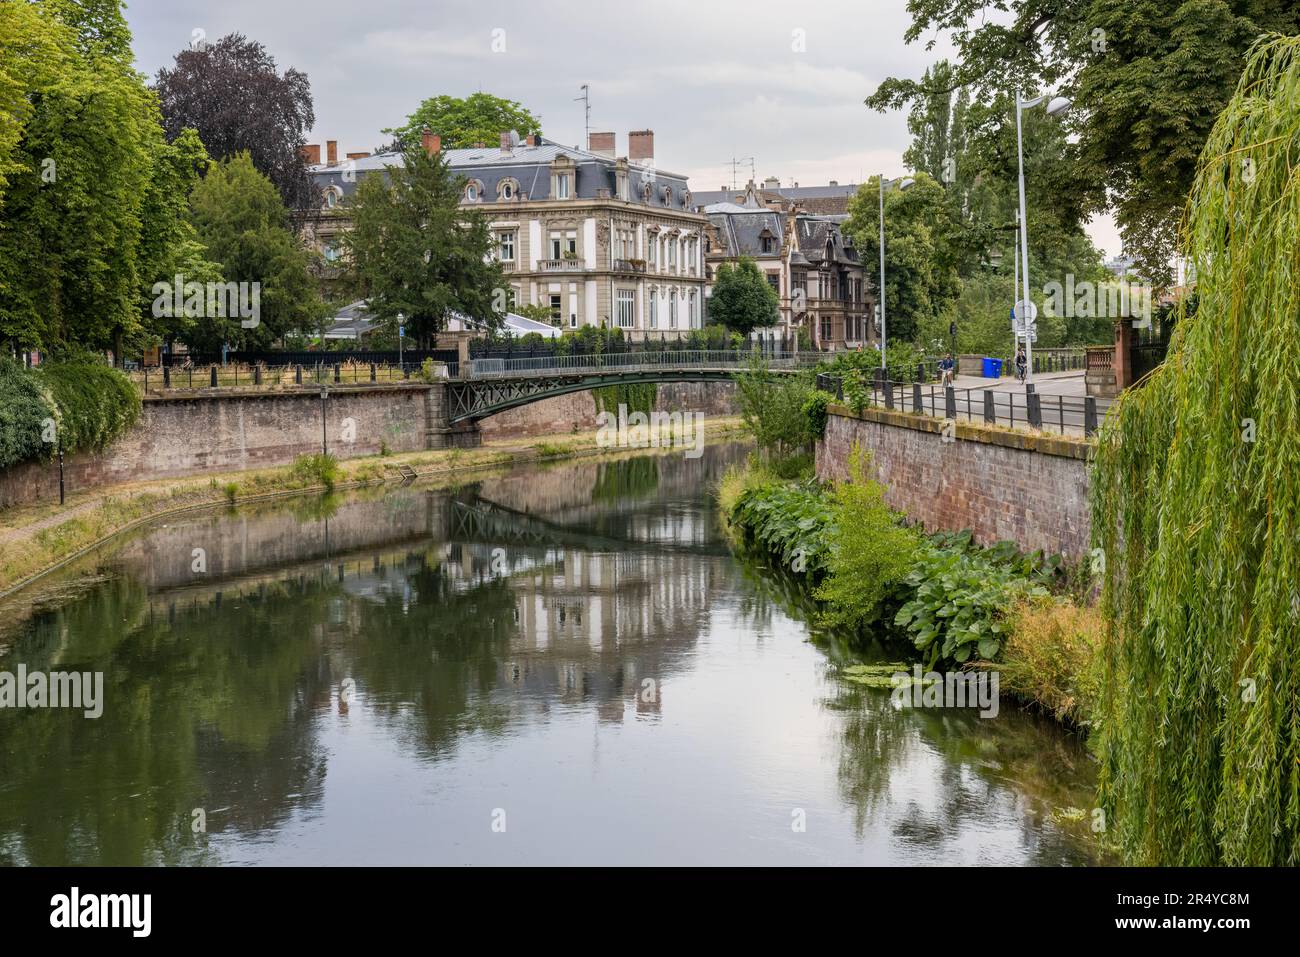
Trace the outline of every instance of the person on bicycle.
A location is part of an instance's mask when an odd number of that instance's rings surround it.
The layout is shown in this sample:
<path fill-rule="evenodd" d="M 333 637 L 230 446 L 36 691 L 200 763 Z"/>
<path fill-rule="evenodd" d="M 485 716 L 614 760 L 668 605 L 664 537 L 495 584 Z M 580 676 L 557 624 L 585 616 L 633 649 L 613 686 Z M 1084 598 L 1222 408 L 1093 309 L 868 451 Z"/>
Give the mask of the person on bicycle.
<path fill-rule="evenodd" d="M 1016 378 L 1022 382 L 1026 379 L 1027 361 L 1025 351 L 1023 345 L 1019 345 L 1017 349 L 1015 360 Z"/>
<path fill-rule="evenodd" d="M 940 360 L 938 367 L 940 374 L 942 387 L 946 388 L 952 385 L 955 368 L 955 362 L 952 354 L 950 351 L 945 357 Z"/>

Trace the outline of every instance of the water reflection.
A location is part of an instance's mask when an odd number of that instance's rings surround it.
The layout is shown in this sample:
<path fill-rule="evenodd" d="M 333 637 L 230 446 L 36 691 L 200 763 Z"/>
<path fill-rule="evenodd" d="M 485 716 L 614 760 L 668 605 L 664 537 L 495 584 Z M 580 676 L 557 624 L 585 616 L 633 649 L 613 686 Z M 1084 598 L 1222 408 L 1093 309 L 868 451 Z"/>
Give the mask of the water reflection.
<path fill-rule="evenodd" d="M 617 863 L 1078 862 L 1087 846 L 1051 818 L 1052 809 L 1088 801 L 1091 769 L 1073 739 L 1008 709 L 993 722 L 954 713 L 895 712 L 884 693 L 844 685 L 812 644 L 798 603 L 728 554 L 705 489 L 743 448 L 711 448 L 701 460 L 659 456 L 513 472 L 450 491 L 409 488 L 213 513 L 141 532 L 67 573 L 90 580 L 83 590 L 10 627 L 0 669 L 104 671 L 106 706 L 98 721 L 59 711 L 0 711 L 0 860 L 9 863 Z M 806 815 L 807 831 L 791 829 L 796 811 Z"/>

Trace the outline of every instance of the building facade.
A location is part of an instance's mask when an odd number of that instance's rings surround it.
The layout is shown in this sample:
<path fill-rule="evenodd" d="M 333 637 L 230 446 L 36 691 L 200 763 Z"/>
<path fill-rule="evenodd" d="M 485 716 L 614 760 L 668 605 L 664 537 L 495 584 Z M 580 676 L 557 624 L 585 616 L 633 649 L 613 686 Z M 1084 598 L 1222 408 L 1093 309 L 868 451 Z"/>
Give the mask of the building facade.
<path fill-rule="evenodd" d="M 705 238 L 705 276 L 709 294 L 719 265 L 746 257 L 753 259 L 778 295 L 780 303 L 780 333 L 792 339 L 802 331 L 815 348 L 829 350 L 868 347 L 878 342 L 874 326 L 875 288 L 869 269 L 864 269 L 852 240 L 842 228 L 847 214 L 816 214 L 805 211 L 800 201 L 757 189 L 751 181 L 743 194 L 727 194 L 727 199 L 701 207 L 708 220 Z"/>
<path fill-rule="evenodd" d="M 618 328 L 632 339 L 679 337 L 704 324 L 704 234 L 709 221 L 698 212 L 685 177 L 655 168 L 653 131 L 645 130 L 628 133 L 628 156 L 616 157 L 614 133 L 592 133 L 586 151 L 539 137 L 519 138 L 515 133 L 502 133 L 498 145 L 441 151 L 438 137 L 426 133 L 423 146 L 431 152 L 442 152 L 453 172 L 465 179 L 461 207 L 480 210 L 496 238 L 496 254 L 509 284 L 510 309 L 526 304 L 545 307 L 553 324 L 568 330 L 586 326 Z M 310 166 L 325 201 L 304 228 L 308 239 L 330 263 L 338 260 L 338 236 L 350 226 L 346 202 L 360 180 L 401 162 L 401 156 L 352 154 L 339 163 L 334 141 L 328 142 L 326 162 Z M 308 159 L 319 159 L 319 146 L 309 147 Z"/>

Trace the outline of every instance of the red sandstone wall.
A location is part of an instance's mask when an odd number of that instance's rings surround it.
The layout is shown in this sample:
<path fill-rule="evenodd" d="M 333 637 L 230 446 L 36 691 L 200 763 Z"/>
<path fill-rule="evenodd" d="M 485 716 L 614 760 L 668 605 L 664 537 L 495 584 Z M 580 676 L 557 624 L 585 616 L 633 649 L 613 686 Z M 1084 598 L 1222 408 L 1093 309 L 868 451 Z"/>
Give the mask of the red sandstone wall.
<path fill-rule="evenodd" d="M 1023 548 L 1080 557 L 1089 551 L 1088 465 L 1081 458 L 973 440 L 974 429 L 962 424 L 954 441 L 944 442 L 935 419 L 922 419 L 913 425 L 899 425 L 831 413 L 816 453 L 817 475 L 824 479 L 844 476 L 853 442 L 872 453 L 877 478 L 887 486 L 886 501 L 931 531 L 971 529 L 977 541 L 985 544 L 1002 539 L 1014 540 Z M 1024 436 L 1012 435 L 1006 441 L 1027 443 Z M 901 422 L 910 417 L 894 416 Z M 1051 439 L 1043 447 L 1057 444 Z"/>

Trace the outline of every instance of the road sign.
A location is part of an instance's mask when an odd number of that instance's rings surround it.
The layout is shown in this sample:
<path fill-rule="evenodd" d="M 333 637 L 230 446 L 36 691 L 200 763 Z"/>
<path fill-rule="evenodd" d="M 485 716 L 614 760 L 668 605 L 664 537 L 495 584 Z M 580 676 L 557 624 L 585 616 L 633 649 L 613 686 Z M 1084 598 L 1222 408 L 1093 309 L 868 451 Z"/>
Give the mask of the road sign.
<path fill-rule="evenodd" d="M 1038 314 L 1037 306 L 1031 301 L 1027 300 L 1022 300 L 1017 302 L 1013 310 L 1013 316 L 1018 320 L 1022 321 L 1026 320 L 1031 324 L 1035 322 Z"/>
<path fill-rule="evenodd" d="M 1018 340 L 1027 342 L 1031 344 L 1037 342 L 1037 336 L 1036 327 L 1030 327 L 1029 331 L 1022 331 L 1018 330 L 1016 335 Z"/>

